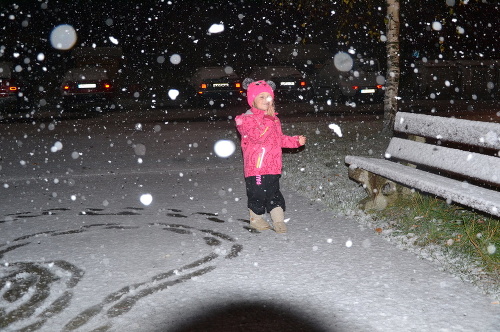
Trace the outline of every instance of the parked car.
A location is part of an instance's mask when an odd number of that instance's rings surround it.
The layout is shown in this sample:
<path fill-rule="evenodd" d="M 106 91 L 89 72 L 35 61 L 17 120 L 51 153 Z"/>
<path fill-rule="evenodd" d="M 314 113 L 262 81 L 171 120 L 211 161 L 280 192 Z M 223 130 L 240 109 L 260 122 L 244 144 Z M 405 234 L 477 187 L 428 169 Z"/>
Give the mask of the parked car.
<path fill-rule="evenodd" d="M 15 108 L 17 107 L 19 98 L 20 91 L 20 87 L 17 81 L 12 76 L 12 64 L 7 62 L 0 62 L 0 106 L 2 109 Z"/>
<path fill-rule="evenodd" d="M 258 67 L 254 67 L 248 76 L 255 80 L 272 80 L 276 85 L 275 93 L 276 97 L 283 100 L 306 101 L 310 98 L 311 94 L 310 88 L 304 75 L 297 69 L 291 66 L 262 66 Z"/>
<path fill-rule="evenodd" d="M 196 70 L 193 75 L 189 78 L 188 82 L 195 92 L 198 101 L 204 104 L 210 101 L 219 101 L 221 100 L 230 103 L 235 101 L 242 100 L 241 96 L 243 92 L 241 79 L 233 70 L 231 67 L 224 67 L 201 67 Z"/>
<path fill-rule="evenodd" d="M 381 74 L 378 61 L 375 59 L 357 59 L 353 60 L 351 69 L 346 71 L 339 70 L 335 64 L 333 59 L 329 59 L 313 78 L 312 82 L 315 98 L 320 99 L 327 99 L 335 101 L 339 101 L 348 100 L 364 102 L 382 102 L 385 94 L 384 85 L 385 82 Z"/>
<path fill-rule="evenodd" d="M 115 91 L 113 84 L 109 77 L 106 69 L 99 67 L 83 67 L 81 68 L 74 68 L 67 71 L 60 86 L 60 91 L 63 98 L 63 105 L 67 107 L 78 105 L 89 105 L 108 108 L 114 103 Z"/>

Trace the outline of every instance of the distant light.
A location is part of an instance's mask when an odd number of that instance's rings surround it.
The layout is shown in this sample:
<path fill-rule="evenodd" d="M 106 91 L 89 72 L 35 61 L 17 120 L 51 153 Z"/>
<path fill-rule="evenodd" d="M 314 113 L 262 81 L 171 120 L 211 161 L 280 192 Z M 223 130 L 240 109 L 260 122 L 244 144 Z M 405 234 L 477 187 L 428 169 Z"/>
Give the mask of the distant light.
<path fill-rule="evenodd" d="M 72 48 L 75 44 L 77 40 L 77 35 L 75 29 L 70 25 L 66 24 L 62 24 L 53 29 L 50 35 L 50 41 L 53 48 L 60 50 L 68 50 Z"/>

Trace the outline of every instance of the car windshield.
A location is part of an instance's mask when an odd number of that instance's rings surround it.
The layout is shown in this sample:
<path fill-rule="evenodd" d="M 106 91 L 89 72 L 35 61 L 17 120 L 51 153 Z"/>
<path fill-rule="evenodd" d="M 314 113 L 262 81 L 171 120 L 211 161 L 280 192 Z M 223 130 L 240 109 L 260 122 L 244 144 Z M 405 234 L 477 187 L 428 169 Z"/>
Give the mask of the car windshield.
<path fill-rule="evenodd" d="M 377 72 L 379 69 L 378 63 L 377 61 L 372 59 L 367 59 L 369 60 L 356 60 L 354 63 L 354 70 L 362 71 L 367 72 Z"/>
<path fill-rule="evenodd" d="M 0 78 L 11 78 L 11 69 L 9 65 L 5 64 L 0 64 Z"/>
<path fill-rule="evenodd" d="M 198 70 L 195 76 L 200 78 L 207 79 L 214 79 L 226 77 L 235 78 L 237 78 L 237 75 L 233 72 L 226 72 L 224 68 L 203 68 L 199 70 Z"/>
<path fill-rule="evenodd" d="M 298 70 L 292 67 L 261 67 L 263 68 L 259 68 L 254 71 L 254 76 L 265 77 L 263 78 L 272 77 L 288 77 L 293 76 L 298 77 L 302 76 Z"/>
<path fill-rule="evenodd" d="M 73 69 L 67 72 L 65 76 L 65 80 L 69 81 L 74 80 L 72 81 L 91 80 L 104 80 L 108 78 L 107 74 L 105 70 L 101 68 L 80 68 L 76 69 Z"/>

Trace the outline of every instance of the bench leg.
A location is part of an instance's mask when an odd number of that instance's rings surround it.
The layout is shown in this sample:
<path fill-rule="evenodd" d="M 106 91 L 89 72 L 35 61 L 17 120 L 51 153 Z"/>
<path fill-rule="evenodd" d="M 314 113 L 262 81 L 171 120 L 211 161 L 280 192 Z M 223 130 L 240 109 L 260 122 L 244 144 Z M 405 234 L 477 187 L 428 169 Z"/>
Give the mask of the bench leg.
<path fill-rule="evenodd" d="M 392 181 L 380 176 L 359 168 L 349 168 L 348 174 L 350 178 L 362 184 L 368 196 L 359 202 L 358 207 L 364 210 L 382 210 L 397 199 L 399 193 L 402 193 L 404 187 L 399 186 Z"/>

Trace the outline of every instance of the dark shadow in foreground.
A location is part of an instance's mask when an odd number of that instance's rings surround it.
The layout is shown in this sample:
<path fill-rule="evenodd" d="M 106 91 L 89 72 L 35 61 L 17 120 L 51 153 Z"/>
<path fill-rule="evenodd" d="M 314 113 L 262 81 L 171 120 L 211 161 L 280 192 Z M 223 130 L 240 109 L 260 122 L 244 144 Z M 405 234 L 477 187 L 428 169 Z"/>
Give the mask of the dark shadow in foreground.
<path fill-rule="evenodd" d="M 325 328 L 320 328 L 304 314 L 292 308 L 287 304 L 279 304 L 264 302 L 248 302 L 235 302 L 212 307 L 210 310 L 205 311 L 194 317 L 190 316 L 190 321 L 180 324 L 172 328 L 168 328 L 169 332 L 189 332 L 193 331 L 216 332 L 226 331 L 233 332 L 248 332 L 252 331 L 267 332 L 326 332 Z M 338 330 L 334 328 L 328 328 L 328 332 L 334 332 Z M 158 329 L 154 332 L 165 332 L 167 329 Z"/>

